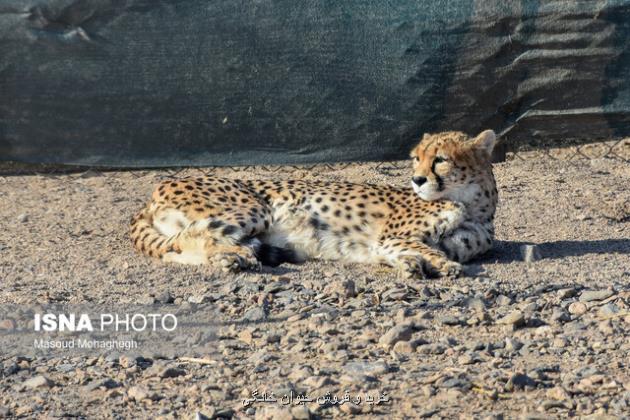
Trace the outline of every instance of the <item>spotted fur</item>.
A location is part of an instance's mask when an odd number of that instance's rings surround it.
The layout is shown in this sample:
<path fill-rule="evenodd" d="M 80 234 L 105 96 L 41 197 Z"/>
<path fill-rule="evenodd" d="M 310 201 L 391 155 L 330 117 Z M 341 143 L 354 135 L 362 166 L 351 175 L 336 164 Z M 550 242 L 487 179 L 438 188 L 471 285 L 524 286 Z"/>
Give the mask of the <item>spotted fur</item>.
<path fill-rule="evenodd" d="M 168 261 L 190 264 L 218 263 L 226 269 L 257 268 L 260 260 L 278 264 L 280 259 L 295 262 L 311 258 L 362 263 L 383 263 L 398 268 L 405 276 L 442 275 L 458 275 L 461 269 L 460 264 L 490 249 L 494 235 L 493 220 L 497 202 L 497 192 L 489 157 L 496 140 L 495 133 L 488 129 L 472 140 L 458 131 L 425 136 L 411 152 L 414 170 L 410 188 L 343 182 L 327 182 L 240 180 L 206 177 L 190 177 L 161 183 L 154 192 L 150 203 L 134 217 L 131 227 L 131 237 L 136 248 L 145 254 Z"/>

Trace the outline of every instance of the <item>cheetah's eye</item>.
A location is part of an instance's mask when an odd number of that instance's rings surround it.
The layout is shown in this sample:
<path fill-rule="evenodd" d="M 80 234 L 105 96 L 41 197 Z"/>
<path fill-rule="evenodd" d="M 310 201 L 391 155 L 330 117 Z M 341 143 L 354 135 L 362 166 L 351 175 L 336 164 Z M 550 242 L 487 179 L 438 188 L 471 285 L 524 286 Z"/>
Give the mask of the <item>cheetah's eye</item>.
<path fill-rule="evenodd" d="M 448 161 L 446 160 L 448 159 L 440 156 L 436 156 L 434 160 L 434 163 L 437 164 Z"/>
<path fill-rule="evenodd" d="M 419 158 L 416 156 L 414 156 L 413 159 L 414 162 L 419 162 Z"/>

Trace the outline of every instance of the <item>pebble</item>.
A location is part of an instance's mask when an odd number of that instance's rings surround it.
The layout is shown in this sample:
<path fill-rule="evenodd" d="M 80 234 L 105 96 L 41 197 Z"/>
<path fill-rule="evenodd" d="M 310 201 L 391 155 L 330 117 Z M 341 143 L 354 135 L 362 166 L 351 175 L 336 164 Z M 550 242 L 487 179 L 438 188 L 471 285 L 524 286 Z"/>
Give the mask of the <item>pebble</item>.
<path fill-rule="evenodd" d="M 357 296 L 355 282 L 349 279 L 341 280 L 334 281 L 328 285 L 324 289 L 325 294 L 336 294 L 341 297 L 346 298 L 352 298 Z"/>
<path fill-rule="evenodd" d="M 23 223 L 27 222 L 29 219 L 29 218 L 28 214 L 20 214 L 19 216 L 18 214 L 17 220 L 18 222 Z"/>
<path fill-rule="evenodd" d="M 173 367 L 168 367 L 164 369 L 157 375 L 161 378 L 172 378 L 185 375 L 186 371 L 183 369 L 181 369 Z"/>
<path fill-rule="evenodd" d="M 458 318 L 454 316 L 448 315 L 441 317 L 440 321 L 441 321 L 442 324 L 449 326 L 457 326 L 462 324 L 462 321 Z"/>
<path fill-rule="evenodd" d="M 584 314 L 586 313 L 588 309 L 586 305 L 582 302 L 574 302 L 569 305 L 568 309 L 569 313 L 575 315 L 579 316 Z"/>
<path fill-rule="evenodd" d="M 613 315 L 619 312 L 619 307 L 616 305 L 612 303 L 607 303 L 609 304 L 602 305 L 599 309 L 598 311 L 599 315 L 604 317 Z"/>
<path fill-rule="evenodd" d="M 559 289 L 557 293 L 558 294 L 558 298 L 562 300 L 571 298 L 577 295 L 579 289 L 572 287 L 571 288 L 567 288 Z"/>
<path fill-rule="evenodd" d="M 28 379 L 21 384 L 27 388 L 33 389 L 37 388 L 50 387 L 54 385 L 52 381 L 45 376 L 41 375 L 38 375 Z"/>
<path fill-rule="evenodd" d="M 495 304 L 499 306 L 507 306 L 511 304 L 512 303 L 512 299 L 504 295 L 498 295 L 495 299 Z"/>
<path fill-rule="evenodd" d="M 243 320 L 253 322 L 260 322 L 266 319 L 267 318 L 267 314 L 263 307 L 259 306 L 248 309 L 243 316 Z"/>
<path fill-rule="evenodd" d="M 165 291 L 161 293 L 155 298 L 155 299 L 157 303 L 164 304 L 169 304 L 173 303 L 174 299 L 170 292 L 169 291 Z"/>
<path fill-rule="evenodd" d="M 509 352 L 516 352 L 520 350 L 523 346 L 524 344 L 517 340 L 509 337 L 508 336 L 505 340 L 505 350 Z"/>
<path fill-rule="evenodd" d="M 563 388 L 559 386 L 558 386 L 551 388 L 546 391 L 546 396 L 549 398 L 560 401 L 567 401 L 571 399 L 571 398 L 568 392 Z"/>
<path fill-rule="evenodd" d="M 389 372 L 390 368 L 386 362 L 380 360 L 375 362 L 365 361 L 353 361 L 346 364 L 343 367 L 344 372 L 351 375 L 355 374 L 359 374 L 373 376 L 378 376 L 383 374 Z"/>
<path fill-rule="evenodd" d="M 251 331 L 247 329 L 242 331 L 238 334 L 238 339 L 249 345 L 251 345 L 253 341 L 253 335 Z"/>
<path fill-rule="evenodd" d="M 516 327 L 524 325 L 525 321 L 525 318 L 522 312 L 518 310 L 514 310 L 502 318 L 497 321 L 500 324 L 508 325 L 512 325 Z"/>
<path fill-rule="evenodd" d="M 10 319 L 2 319 L 4 320 L 0 320 L 0 330 L 8 331 L 12 331 L 15 329 L 16 325 L 14 320 Z"/>
<path fill-rule="evenodd" d="M 415 352 L 417 345 L 418 344 L 412 341 L 399 341 L 394 345 L 392 350 L 399 353 L 411 353 Z"/>
<path fill-rule="evenodd" d="M 528 376 L 522 373 L 516 373 L 511 375 L 507 382 L 505 386 L 505 391 L 512 392 L 518 390 L 524 390 L 527 388 L 535 388 L 537 384 L 535 380 Z"/>
<path fill-rule="evenodd" d="M 550 319 L 551 323 L 555 324 L 559 324 L 567 322 L 571 320 L 571 318 L 569 314 L 562 309 L 560 308 L 555 308 L 553 311 Z"/>
<path fill-rule="evenodd" d="M 540 249 L 537 245 L 530 244 L 520 245 L 520 252 L 522 260 L 529 263 L 540 260 L 542 258 L 541 254 Z"/>
<path fill-rule="evenodd" d="M 432 344 L 421 345 L 417 347 L 416 352 L 420 354 L 442 354 L 446 351 L 446 347 L 444 345 L 437 343 L 430 343 Z"/>
<path fill-rule="evenodd" d="M 106 389 L 111 389 L 116 388 L 121 386 L 121 384 L 110 378 L 104 378 L 106 379 L 101 379 L 93 381 L 84 387 L 84 390 L 89 392 L 97 390 L 101 388 Z"/>
<path fill-rule="evenodd" d="M 137 385 L 139 386 L 133 386 L 128 389 L 127 394 L 130 398 L 136 401 L 140 401 L 149 398 L 149 392 L 147 388 L 143 386 Z"/>
<path fill-rule="evenodd" d="M 588 290 L 583 292 L 582 292 L 579 298 L 580 301 L 583 302 L 600 301 L 609 298 L 615 293 L 611 290 Z"/>
<path fill-rule="evenodd" d="M 410 340 L 413 332 L 412 326 L 406 324 L 404 325 L 398 325 L 393 327 L 387 331 L 384 335 L 379 338 L 379 345 L 383 347 L 388 350 L 390 348 L 399 341 L 406 341 Z"/>

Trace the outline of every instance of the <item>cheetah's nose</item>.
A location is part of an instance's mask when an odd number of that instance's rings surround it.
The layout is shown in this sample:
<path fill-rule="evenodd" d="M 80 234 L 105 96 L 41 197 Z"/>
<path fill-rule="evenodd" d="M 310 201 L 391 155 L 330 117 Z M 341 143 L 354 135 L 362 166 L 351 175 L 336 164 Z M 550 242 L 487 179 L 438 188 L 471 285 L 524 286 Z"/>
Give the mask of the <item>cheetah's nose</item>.
<path fill-rule="evenodd" d="M 422 176 L 416 176 L 412 178 L 413 183 L 419 186 L 422 186 L 427 180 L 427 178 Z"/>

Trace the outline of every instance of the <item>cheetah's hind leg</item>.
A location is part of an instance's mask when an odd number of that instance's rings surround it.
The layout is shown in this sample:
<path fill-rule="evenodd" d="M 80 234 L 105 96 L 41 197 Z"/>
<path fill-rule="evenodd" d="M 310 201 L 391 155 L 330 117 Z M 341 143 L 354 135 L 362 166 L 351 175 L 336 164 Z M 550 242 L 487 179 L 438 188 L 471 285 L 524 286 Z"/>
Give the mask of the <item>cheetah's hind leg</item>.
<path fill-rule="evenodd" d="M 211 264 L 219 267 L 224 271 L 239 271 L 243 269 L 260 269 L 260 263 L 256 257 L 255 247 L 259 243 L 245 239 L 245 233 L 239 227 L 214 219 L 204 219 L 191 223 L 176 236 L 172 252 L 168 252 L 162 257 L 163 261 L 194 265 L 205 264 Z"/>

